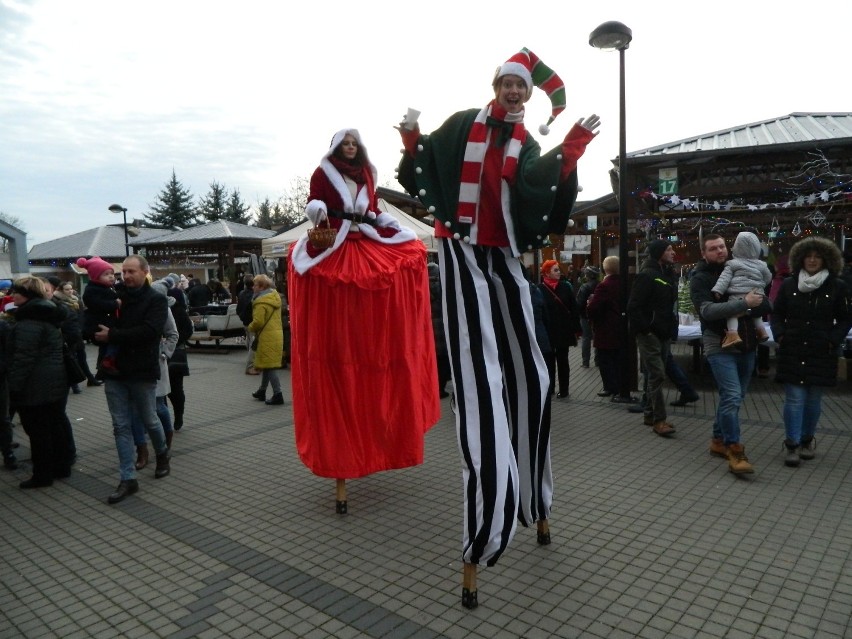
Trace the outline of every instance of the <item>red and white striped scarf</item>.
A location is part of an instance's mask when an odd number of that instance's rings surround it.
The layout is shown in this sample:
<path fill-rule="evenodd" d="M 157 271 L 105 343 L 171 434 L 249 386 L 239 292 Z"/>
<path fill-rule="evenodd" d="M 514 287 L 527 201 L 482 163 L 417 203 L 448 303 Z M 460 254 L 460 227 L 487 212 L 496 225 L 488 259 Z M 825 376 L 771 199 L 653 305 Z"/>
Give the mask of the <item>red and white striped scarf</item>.
<path fill-rule="evenodd" d="M 475 223 L 479 207 L 482 174 L 485 156 L 492 133 L 497 133 L 494 128 L 487 125 L 488 117 L 497 118 L 492 112 L 495 102 L 493 101 L 478 113 L 472 127 L 467 141 L 461 173 L 459 197 L 456 219 L 459 223 L 471 224 Z M 513 124 L 512 137 L 505 146 L 501 177 L 511 185 L 514 181 L 520 151 L 525 141 L 527 133 L 523 123 L 523 112 L 516 114 L 504 114 L 502 120 Z"/>

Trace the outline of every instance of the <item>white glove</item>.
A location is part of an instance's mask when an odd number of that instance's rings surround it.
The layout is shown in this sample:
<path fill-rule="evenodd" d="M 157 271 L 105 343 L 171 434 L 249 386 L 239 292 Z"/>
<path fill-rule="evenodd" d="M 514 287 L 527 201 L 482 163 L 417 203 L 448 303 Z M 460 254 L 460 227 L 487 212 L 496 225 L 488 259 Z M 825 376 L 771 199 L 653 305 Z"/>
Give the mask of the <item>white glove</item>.
<path fill-rule="evenodd" d="M 327 219 L 327 208 L 325 203 L 320 200 L 313 200 L 308 203 L 305 210 L 305 214 L 314 226 Z"/>

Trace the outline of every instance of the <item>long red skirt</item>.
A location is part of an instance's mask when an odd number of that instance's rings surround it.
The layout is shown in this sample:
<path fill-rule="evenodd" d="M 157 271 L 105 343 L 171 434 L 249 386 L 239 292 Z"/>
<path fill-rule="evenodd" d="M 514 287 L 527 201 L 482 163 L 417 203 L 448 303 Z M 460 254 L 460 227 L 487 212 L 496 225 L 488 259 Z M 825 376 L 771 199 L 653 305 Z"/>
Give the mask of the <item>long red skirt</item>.
<path fill-rule="evenodd" d="M 353 234 L 331 255 L 302 275 L 295 273 L 290 259 L 288 282 L 292 344 L 292 391 L 297 451 L 304 464 L 318 476 L 341 479 L 361 477 L 375 472 L 418 465 L 423 461 L 424 433 L 439 420 L 440 412 L 425 249 L 418 240 L 397 244 L 384 244 Z"/>

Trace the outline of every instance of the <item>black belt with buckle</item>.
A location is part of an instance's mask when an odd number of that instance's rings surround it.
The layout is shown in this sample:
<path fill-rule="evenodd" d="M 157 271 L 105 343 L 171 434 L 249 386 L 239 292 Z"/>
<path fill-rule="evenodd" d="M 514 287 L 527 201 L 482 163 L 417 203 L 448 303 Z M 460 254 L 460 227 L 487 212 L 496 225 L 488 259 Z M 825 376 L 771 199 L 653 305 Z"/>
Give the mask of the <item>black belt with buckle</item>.
<path fill-rule="evenodd" d="M 343 211 L 333 210 L 327 210 L 327 216 L 340 219 L 349 220 L 359 224 L 363 223 L 374 227 L 378 227 L 376 220 L 363 214 L 351 213 Z"/>

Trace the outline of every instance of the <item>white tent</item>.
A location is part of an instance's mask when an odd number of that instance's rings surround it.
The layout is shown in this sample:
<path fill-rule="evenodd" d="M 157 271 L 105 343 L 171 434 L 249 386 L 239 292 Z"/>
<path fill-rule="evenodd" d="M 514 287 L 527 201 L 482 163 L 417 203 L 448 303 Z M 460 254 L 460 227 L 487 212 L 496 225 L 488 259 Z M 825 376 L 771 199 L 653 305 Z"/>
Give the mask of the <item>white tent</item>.
<path fill-rule="evenodd" d="M 378 206 L 381 211 L 392 214 L 403 228 L 411 228 L 426 247 L 428 251 L 433 252 L 437 250 L 437 246 L 435 242 L 433 228 L 427 224 L 407 214 L 400 209 L 382 199 L 378 199 Z M 298 240 L 311 226 L 311 222 L 307 220 L 291 229 L 278 235 L 262 240 L 262 257 L 269 259 L 286 257 L 290 245 Z"/>

